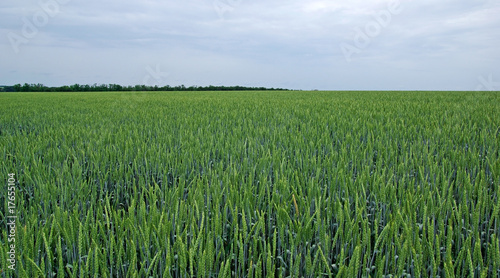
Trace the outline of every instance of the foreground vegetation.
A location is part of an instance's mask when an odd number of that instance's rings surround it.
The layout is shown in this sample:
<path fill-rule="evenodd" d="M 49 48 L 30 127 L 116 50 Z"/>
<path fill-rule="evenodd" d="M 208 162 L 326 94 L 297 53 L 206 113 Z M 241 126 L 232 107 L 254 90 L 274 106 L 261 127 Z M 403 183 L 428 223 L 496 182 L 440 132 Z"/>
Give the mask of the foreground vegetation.
<path fill-rule="evenodd" d="M 16 270 L 8 270 L 7 230 L 1 233 L 0 268 L 2 277 L 340 277 L 438 277 L 497 277 L 500 273 L 500 150 L 500 93 L 488 92 L 173 92 L 128 93 L 0 93 L 0 149 L 2 178 L 7 181 L 9 173 L 15 173 L 17 191 Z M 0 203 L 7 205 L 7 187 L 0 188 Z M 0 226 L 5 227 L 6 210 L 1 211 Z"/>

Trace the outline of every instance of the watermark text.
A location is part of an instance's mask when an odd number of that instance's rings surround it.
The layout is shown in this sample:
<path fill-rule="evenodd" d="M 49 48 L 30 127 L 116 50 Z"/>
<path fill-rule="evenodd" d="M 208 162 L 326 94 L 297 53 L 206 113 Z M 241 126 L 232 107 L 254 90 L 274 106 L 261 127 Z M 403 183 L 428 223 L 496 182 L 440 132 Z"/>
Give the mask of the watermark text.
<path fill-rule="evenodd" d="M 351 62 L 353 55 L 361 53 L 363 49 L 367 48 L 371 43 L 374 38 L 380 35 L 383 29 L 389 26 L 392 21 L 394 15 L 399 15 L 403 10 L 403 9 L 399 0 L 392 0 L 387 4 L 387 8 L 383 10 L 377 12 L 373 15 L 373 19 L 365 24 L 364 28 L 358 27 L 354 28 L 354 34 L 351 42 L 342 42 L 340 45 L 341 50 L 347 62 Z"/>
<path fill-rule="evenodd" d="M 224 19 L 224 15 L 228 12 L 231 12 L 243 2 L 243 0 L 216 0 L 213 2 L 213 6 L 220 19 Z"/>
<path fill-rule="evenodd" d="M 29 41 L 37 36 L 41 28 L 44 28 L 49 22 L 51 18 L 53 18 L 60 13 L 60 6 L 68 3 L 71 0 L 40 0 L 38 4 L 39 8 L 31 17 L 22 17 L 21 19 L 23 23 L 20 32 L 8 32 L 7 37 L 13 50 L 16 54 L 20 52 L 20 46 L 29 43 Z"/>
<path fill-rule="evenodd" d="M 496 91 L 500 90 L 500 82 L 495 82 L 493 79 L 493 75 L 491 74 L 490 73 L 486 79 L 484 76 L 479 76 L 478 79 L 479 83 L 476 88 L 476 91 Z"/>
<path fill-rule="evenodd" d="M 8 176 L 7 191 L 7 211 L 6 215 L 7 227 L 7 239 L 8 249 L 7 256 L 8 268 L 11 270 L 15 270 L 16 266 L 16 247 L 15 243 L 16 239 L 16 222 L 17 218 L 16 211 L 16 202 L 15 174 L 9 172 Z"/>

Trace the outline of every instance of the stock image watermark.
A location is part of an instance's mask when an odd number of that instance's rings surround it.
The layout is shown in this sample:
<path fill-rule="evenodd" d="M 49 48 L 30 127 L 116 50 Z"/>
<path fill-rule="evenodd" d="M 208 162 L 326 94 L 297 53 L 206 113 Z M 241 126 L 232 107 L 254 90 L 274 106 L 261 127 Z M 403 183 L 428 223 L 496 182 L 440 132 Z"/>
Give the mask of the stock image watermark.
<path fill-rule="evenodd" d="M 72 0 L 40 0 L 38 3 L 38 7 L 37 11 L 33 13 L 31 17 L 22 17 L 21 20 L 23 24 L 21 28 L 20 32 L 9 32 L 7 36 L 13 50 L 16 54 L 20 52 L 20 46 L 23 45 L 28 44 L 30 40 L 36 37 L 39 33 L 41 29 L 48 25 L 50 19 L 56 17 L 60 13 L 61 9 L 61 5 L 64 5 L 70 2 Z"/>
<path fill-rule="evenodd" d="M 399 0 L 391 0 L 387 5 L 386 9 L 378 11 L 373 15 L 373 19 L 365 24 L 364 28 L 358 27 L 354 28 L 354 35 L 351 42 L 343 42 L 339 45 L 347 62 L 352 62 L 352 55 L 359 54 L 371 44 L 372 40 L 381 34 L 384 28 L 387 28 L 390 24 L 392 22 L 393 16 L 398 15 L 404 10 Z"/>
<path fill-rule="evenodd" d="M 479 76 L 478 79 L 479 84 L 477 85 L 476 90 L 477 91 L 500 91 L 500 82 L 495 82 L 493 79 L 493 75 L 491 74 L 490 73 L 486 79 L 484 76 Z"/>
<path fill-rule="evenodd" d="M 224 17 L 226 13 L 234 11 L 234 9 L 238 7 L 244 1 L 242 0 L 216 0 L 213 2 L 213 6 L 220 19 L 224 19 Z"/>
<path fill-rule="evenodd" d="M 143 79 L 143 84 L 150 86 L 156 86 L 154 85 L 160 86 L 164 85 L 169 75 L 170 75 L 169 72 L 165 72 L 161 71 L 159 63 L 158 65 L 157 63 L 155 69 L 154 69 L 150 66 L 145 67 L 146 73 L 146 74 Z"/>
<path fill-rule="evenodd" d="M 16 247 L 15 243 L 16 239 L 16 222 L 17 218 L 16 207 L 16 189 L 15 184 L 16 180 L 15 178 L 15 174 L 9 172 L 8 176 L 7 191 L 7 199 L 6 197 L 7 207 L 6 219 L 7 233 L 7 246 L 8 244 L 7 260 L 8 264 L 7 265 L 8 269 L 15 270 L 16 266 Z"/>
<path fill-rule="evenodd" d="M 167 77 L 171 76 L 169 72 L 162 71 L 159 63 L 154 66 L 149 65 L 145 67 L 145 73 L 142 79 L 142 85 L 135 85 L 134 90 L 120 95 L 114 102 L 112 105 L 113 109 L 118 110 L 126 109 L 131 110 L 136 109 L 140 105 L 140 101 L 144 99 L 145 97 L 144 91 L 148 89 L 145 87 L 159 87 L 167 85 Z"/>

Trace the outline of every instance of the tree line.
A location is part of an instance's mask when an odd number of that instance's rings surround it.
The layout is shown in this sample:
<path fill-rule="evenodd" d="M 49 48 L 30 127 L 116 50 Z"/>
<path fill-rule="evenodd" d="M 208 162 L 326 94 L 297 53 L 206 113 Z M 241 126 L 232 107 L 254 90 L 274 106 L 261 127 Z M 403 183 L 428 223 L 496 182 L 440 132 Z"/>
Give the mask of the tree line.
<path fill-rule="evenodd" d="M 257 87 L 233 86 L 215 86 L 211 85 L 207 86 L 191 86 L 187 87 L 183 85 L 173 86 L 168 85 L 162 86 L 137 85 L 133 86 L 124 86 L 116 84 L 102 84 L 84 85 L 76 84 L 68 86 L 67 85 L 58 87 L 48 87 L 42 84 L 31 84 L 25 83 L 24 85 L 18 84 L 11 86 L 1 86 L 0 91 L 13 92 L 95 92 L 118 91 L 239 91 L 262 90 L 287 90 L 289 89 Z"/>

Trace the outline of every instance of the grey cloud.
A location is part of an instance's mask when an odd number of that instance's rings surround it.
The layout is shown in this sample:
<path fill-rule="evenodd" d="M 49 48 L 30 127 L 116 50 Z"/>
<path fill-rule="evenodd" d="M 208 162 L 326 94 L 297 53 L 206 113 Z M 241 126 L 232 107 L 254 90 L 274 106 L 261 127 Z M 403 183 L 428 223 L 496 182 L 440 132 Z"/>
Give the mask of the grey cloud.
<path fill-rule="evenodd" d="M 354 45 L 356 32 L 375 22 L 377 13 L 384 12 L 393 0 L 361 1 L 333 1 L 319 0 L 305 1 L 221 0 L 155 1 L 151 0 L 101 1 L 66 0 L 56 15 L 50 17 L 48 23 L 38 29 L 37 35 L 20 44 L 19 53 L 15 55 L 8 34 L 16 34 L 22 37 L 23 20 L 32 20 L 33 15 L 41 10 L 40 4 L 30 1 L 8 0 L 0 4 L 0 37 L 0 49 L 3 54 L 0 69 L 0 84 L 37 82 L 53 85 L 77 83 L 141 83 L 146 67 L 160 65 L 170 72 L 171 79 L 164 82 L 181 83 L 186 85 L 235 84 L 278 87 L 286 84 L 296 89 L 458 89 L 475 89 L 478 76 L 491 74 L 500 80 L 500 72 L 498 68 L 500 40 L 500 4 L 495 1 L 420 1 L 400 0 L 401 13 L 392 15 L 389 22 L 348 62 L 340 47 L 341 43 Z"/>

